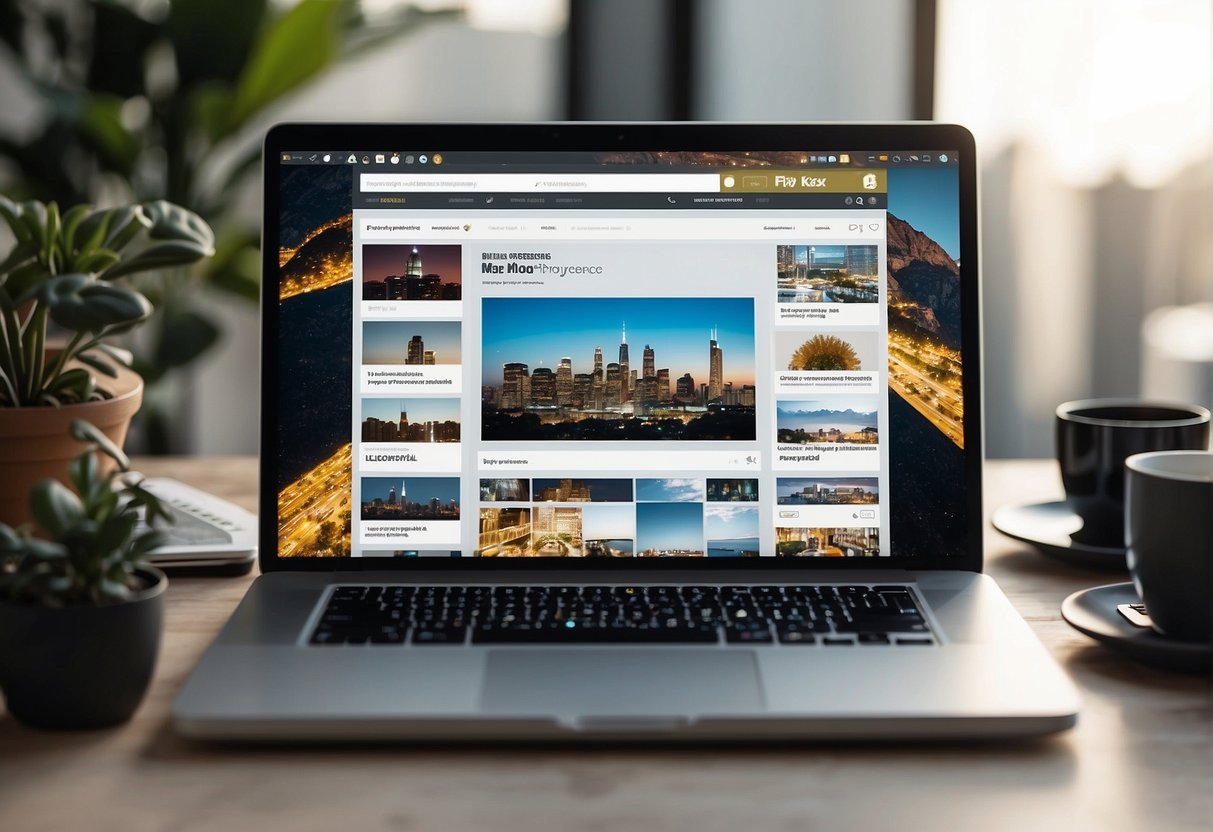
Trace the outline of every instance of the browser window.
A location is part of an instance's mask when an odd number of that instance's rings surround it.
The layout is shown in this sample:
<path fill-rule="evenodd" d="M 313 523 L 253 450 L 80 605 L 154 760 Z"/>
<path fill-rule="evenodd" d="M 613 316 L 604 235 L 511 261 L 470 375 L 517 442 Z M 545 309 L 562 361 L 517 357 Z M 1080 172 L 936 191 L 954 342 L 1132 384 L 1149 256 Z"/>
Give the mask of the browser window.
<path fill-rule="evenodd" d="M 642 164 L 501 164 L 432 155 L 426 171 L 397 168 L 411 153 L 384 153 L 384 162 L 350 165 L 347 154 L 335 154 L 352 181 L 349 226 L 349 417 L 344 451 L 284 486 L 280 503 L 280 555 L 312 552 L 319 535 L 330 552 L 354 556 L 565 557 L 877 557 L 891 554 L 891 390 L 957 448 L 961 443 L 959 348 L 938 328 L 948 312 L 919 302 L 921 286 L 902 287 L 889 271 L 920 260 L 926 245 L 888 214 L 892 172 L 860 154 L 828 154 L 815 164 L 696 164 L 669 171 Z M 292 272 L 302 247 L 283 252 L 283 294 L 320 296 L 330 289 L 323 261 Z M 321 531 L 324 504 L 345 511 L 345 527 Z M 943 253 L 938 268 L 955 267 L 956 256 Z"/>

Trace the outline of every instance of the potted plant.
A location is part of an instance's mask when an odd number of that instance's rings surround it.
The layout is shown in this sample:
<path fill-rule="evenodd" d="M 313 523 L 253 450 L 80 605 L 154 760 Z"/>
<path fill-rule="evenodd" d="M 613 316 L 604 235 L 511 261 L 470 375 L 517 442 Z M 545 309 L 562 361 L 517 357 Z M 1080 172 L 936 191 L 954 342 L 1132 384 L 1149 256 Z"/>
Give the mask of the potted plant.
<path fill-rule="evenodd" d="M 153 670 L 161 632 L 166 577 L 147 562 L 147 554 L 161 541 L 154 525 L 168 516 L 155 497 L 141 486 L 141 477 L 129 472 L 129 459 L 98 428 L 78 419 L 71 424 L 71 435 L 86 447 L 68 466 L 71 489 L 54 479 L 42 480 L 30 493 L 30 507 L 44 540 L 0 523 L 0 682 L 10 714 L 32 727 L 64 729 L 100 728 L 127 721 L 142 699 Z M 102 472 L 101 454 L 112 464 L 109 473 Z M 141 511 L 148 523 L 140 524 Z"/>
<path fill-rule="evenodd" d="M 18 204 L 0 196 L 0 214 L 15 238 L 10 252 L 0 255 L 0 521 L 14 526 L 28 519 L 26 496 L 37 481 L 61 474 L 80 447 L 67 428 L 78 418 L 97 426 L 118 447 L 122 447 L 130 420 L 142 402 L 142 381 L 129 367 L 129 355 L 109 341 L 143 323 L 154 310 L 145 296 L 124 281 L 132 274 L 188 265 L 214 254 L 212 230 L 195 213 L 163 201 L 96 210 L 83 204 L 61 214 L 56 204 L 32 201 Z M 59 346 L 48 343 L 48 327 L 53 324 L 67 340 Z"/>

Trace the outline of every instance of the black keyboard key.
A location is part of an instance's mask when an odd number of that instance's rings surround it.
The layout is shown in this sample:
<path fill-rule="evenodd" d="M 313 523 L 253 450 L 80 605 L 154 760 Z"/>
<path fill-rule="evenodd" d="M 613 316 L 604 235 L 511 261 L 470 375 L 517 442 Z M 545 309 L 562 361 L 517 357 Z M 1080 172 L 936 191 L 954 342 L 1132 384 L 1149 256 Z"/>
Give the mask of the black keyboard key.
<path fill-rule="evenodd" d="M 609 643 L 632 644 L 698 644 L 719 642 L 716 627 L 623 627 L 557 626 L 530 628 L 479 626 L 472 630 L 472 644 L 604 644 Z"/>
<path fill-rule="evenodd" d="M 736 644 L 741 643 L 748 644 L 771 643 L 773 639 L 769 629 L 764 625 L 760 628 L 745 628 L 725 627 L 726 642 Z"/>
<path fill-rule="evenodd" d="M 830 646 L 852 646 L 856 643 L 848 638 L 828 637 L 824 637 L 821 642 L 823 645 Z"/>
<path fill-rule="evenodd" d="M 886 645 L 890 643 L 889 637 L 883 633 L 872 633 L 860 633 L 858 636 L 858 643 L 865 645 Z"/>
<path fill-rule="evenodd" d="M 778 630 L 779 643 L 786 645 L 814 645 L 816 642 L 816 636 L 810 632 L 806 632 L 799 630 Z"/>
<path fill-rule="evenodd" d="M 412 640 L 413 645 L 461 645 L 465 641 L 466 629 L 461 627 L 432 627 L 414 629 Z"/>
<path fill-rule="evenodd" d="M 933 645 L 934 641 L 930 638 L 913 638 L 901 637 L 897 639 L 896 644 L 901 645 Z"/>

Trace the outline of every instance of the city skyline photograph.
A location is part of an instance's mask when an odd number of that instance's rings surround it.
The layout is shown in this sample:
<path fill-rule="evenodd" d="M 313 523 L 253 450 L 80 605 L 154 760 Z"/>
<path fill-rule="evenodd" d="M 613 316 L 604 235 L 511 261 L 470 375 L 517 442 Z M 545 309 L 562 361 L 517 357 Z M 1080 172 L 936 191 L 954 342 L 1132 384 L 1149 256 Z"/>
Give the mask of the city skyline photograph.
<path fill-rule="evenodd" d="M 707 481 L 707 493 L 706 497 L 708 502 L 756 502 L 759 498 L 759 480 L 755 478 L 736 479 L 710 478 Z"/>
<path fill-rule="evenodd" d="M 460 400 L 456 398 L 362 398 L 361 403 L 361 415 L 363 420 L 372 417 L 384 422 L 399 422 L 401 412 L 407 413 L 409 423 L 441 422 L 450 421 L 458 423 L 460 419 Z"/>
<path fill-rule="evenodd" d="M 406 501 L 410 503 L 429 504 L 435 496 L 444 507 L 454 501 L 458 507 L 460 495 L 460 477 L 454 477 L 379 476 L 361 478 L 361 499 L 364 506 L 379 498 L 386 504 L 394 497 L 397 502 Z"/>
<path fill-rule="evenodd" d="M 631 502 L 633 498 L 632 479 L 585 478 L 534 478 L 531 483 L 535 502 Z"/>
<path fill-rule="evenodd" d="M 879 480 L 875 477 L 828 477 L 826 478 L 778 478 L 776 484 L 777 504 L 798 505 L 815 505 L 838 504 L 844 505 L 865 504 L 873 504 L 879 501 Z"/>
<path fill-rule="evenodd" d="M 364 365 L 388 365 L 425 364 L 424 352 L 433 352 L 433 364 L 441 365 L 461 364 L 461 324 L 457 321 L 363 321 L 362 361 Z M 423 352 L 421 360 L 409 361 L 410 345 L 415 337 L 421 338 L 419 343 Z"/>
<path fill-rule="evenodd" d="M 755 383 L 755 335 L 753 298 L 486 298 L 482 299 L 483 384 L 501 386 L 504 364 L 525 363 L 531 373 L 540 366 L 555 370 L 565 356 L 571 359 L 573 373 L 593 372 L 595 348 L 601 348 L 603 365 L 619 362 L 619 348 L 626 333 L 630 368 L 641 371 L 645 345 L 654 349 L 654 369 L 669 369 L 671 382 L 689 372 L 697 384 L 707 384 L 710 373 L 709 341 L 714 330 L 723 356 L 723 381 L 738 386 Z"/>
<path fill-rule="evenodd" d="M 879 299 L 879 248 L 874 245 L 804 245 L 783 244 L 776 246 L 776 257 L 778 292 L 778 303 L 877 303 Z"/>
<path fill-rule="evenodd" d="M 462 253 L 459 245 L 368 244 L 362 245 L 362 296 L 364 300 L 460 300 L 461 296 Z"/>

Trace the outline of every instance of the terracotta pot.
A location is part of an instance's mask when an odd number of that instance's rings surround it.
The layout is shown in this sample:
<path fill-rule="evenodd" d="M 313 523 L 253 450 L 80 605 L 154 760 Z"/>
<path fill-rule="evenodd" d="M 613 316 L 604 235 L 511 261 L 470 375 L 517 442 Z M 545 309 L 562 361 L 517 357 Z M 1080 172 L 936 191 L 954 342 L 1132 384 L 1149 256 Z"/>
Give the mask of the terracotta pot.
<path fill-rule="evenodd" d="M 27 726 L 45 729 L 71 730 L 104 728 L 127 721 L 141 702 L 153 674 L 163 626 L 166 579 L 162 572 L 150 567 L 137 572 L 147 587 L 128 601 L 100 606 L 78 606 L 51 608 L 0 601 L 0 680 L 9 713 Z"/>
<path fill-rule="evenodd" d="M 0 521 L 14 527 L 29 520 L 29 493 L 33 485 L 47 477 L 66 481 L 68 463 L 85 446 L 71 437 L 70 426 L 73 420 L 82 419 L 96 426 L 119 447 L 123 446 L 131 419 L 141 406 L 143 394 L 143 382 L 140 376 L 127 368 L 118 366 L 118 378 L 99 377 L 98 382 L 112 396 L 107 400 L 55 407 L 0 408 Z M 112 460 L 99 454 L 103 469 L 112 468 Z"/>

